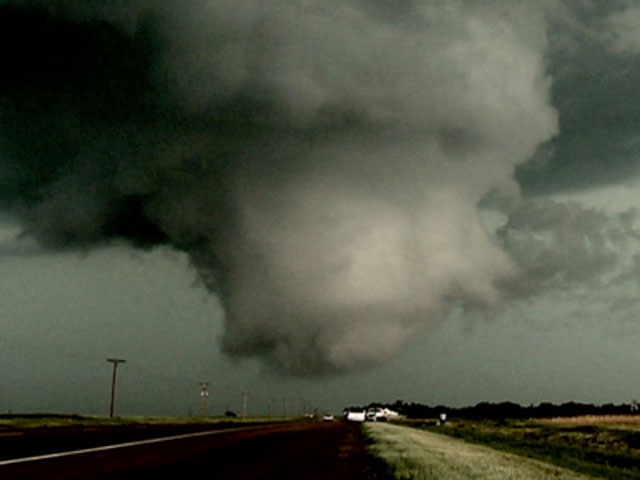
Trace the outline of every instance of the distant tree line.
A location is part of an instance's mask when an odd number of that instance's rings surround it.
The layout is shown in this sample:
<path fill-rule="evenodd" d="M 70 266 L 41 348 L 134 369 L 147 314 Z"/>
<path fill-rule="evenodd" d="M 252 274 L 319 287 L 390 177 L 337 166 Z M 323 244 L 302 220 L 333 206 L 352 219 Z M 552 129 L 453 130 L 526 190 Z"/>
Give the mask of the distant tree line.
<path fill-rule="evenodd" d="M 430 406 L 418 403 L 408 403 L 398 400 L 392 404 L 384 403 L 372 403 L 367 407 L 374 407 L 389 408 L 408 418 L 436 418 L 442 413 L 447 413 L 448 417 L 487 419 L 496 419 L 513 418 L 511 419 L 562 417 L 590 415 L 617 415 L 635 413 L 640 413 L 635 402 L 628 404 L 616 404 L 610 403 L 599 405 L 571 402 L 556 404 L 545 402 L 535 405 L 524 406 L 511 402 L 502 402 L 498 403 L 482 402 L 473 406 L 461 407 L 450 407 L 443 405 Z"/>

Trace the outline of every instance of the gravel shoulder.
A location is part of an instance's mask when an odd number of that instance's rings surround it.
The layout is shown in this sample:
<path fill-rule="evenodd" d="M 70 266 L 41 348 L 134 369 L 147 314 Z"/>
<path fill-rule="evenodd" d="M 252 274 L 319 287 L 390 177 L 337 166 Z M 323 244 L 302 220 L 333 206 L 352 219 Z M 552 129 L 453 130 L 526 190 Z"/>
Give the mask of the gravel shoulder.
<path fill-rule="evenodd" d="M 455 439 L 448 436 L 397 425 L 382 423 L 372 423 L 365 426 L 366 433 L 374 442 L 370 449 L 372 453 L 386 462 L 397 479 L 459 480 L 469 479 L 482 480 L 545 480 L 551 478 L 558 480 L 585 480 L 593 478 L 546 463 Z"/>

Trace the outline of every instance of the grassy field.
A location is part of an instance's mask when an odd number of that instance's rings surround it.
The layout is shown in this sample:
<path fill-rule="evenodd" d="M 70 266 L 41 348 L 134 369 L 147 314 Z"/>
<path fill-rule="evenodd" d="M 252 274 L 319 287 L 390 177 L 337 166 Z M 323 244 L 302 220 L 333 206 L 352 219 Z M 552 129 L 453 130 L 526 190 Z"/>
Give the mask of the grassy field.
<path fill-rule="evenodd" d="M 452 419 L 446 427 L 436 427 L 434 422 L 412 422 L 413 426 L 442 433 L 461 439 L 490 446 L 494 448 L 547 462 L 598 478 L 633 479 L 640 479 L 640 416 L 622 415 L 620 416 L 593 416 L 531 420 L 476 421 Z"/>
<path fill-rule="evenodd" d="M 86 415 L 46 414 L 14 415 L 6 414 L 0 416 L 0 431 L 21 428 L 55 427 L 68 426 L 110 426 L 140 424 L 168 424 L 241 423 L 254 423 L 268 420 L 264 418 L 249 417 L 248 419 L 223 417 L 164 417 L 136 416 L 114 417 Z"/>
<path fill-rule="evenodd" d="M 396 479 L 463 480 L 467 479 L 484 480 L 545 480 L 551 478 L 559 480 L 585 480 L 591 477 L 532 459 L 467 442 L 441 434 L 398 425 L 383 423 L 369 423 L 364 426 L 366 432 L 373 442 L 370 448 L 373 454 L 382 459 L 388 466 L 390 472 Z"/>

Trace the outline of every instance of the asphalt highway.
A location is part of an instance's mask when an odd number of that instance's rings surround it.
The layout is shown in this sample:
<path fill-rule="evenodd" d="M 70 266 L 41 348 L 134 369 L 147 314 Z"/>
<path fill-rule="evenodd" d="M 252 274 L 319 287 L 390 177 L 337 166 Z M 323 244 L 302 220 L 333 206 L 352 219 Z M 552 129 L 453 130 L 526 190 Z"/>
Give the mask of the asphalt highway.
<path fill-rule="evenodd" d="M 213 479 L 278 479 L 385 480 L 389 478 L 378 461 L 367 453 L 365 440 L 360 426 L 341 422 L 301 422 L 242 427 L 229 427 L 215 430 L 210 426 L 118 427 L 85 429 L 79 428 L 45 429 L 9 432 L 0 435 L 0 479 L 117 479 L 122 480 L 168 478 Z"/>

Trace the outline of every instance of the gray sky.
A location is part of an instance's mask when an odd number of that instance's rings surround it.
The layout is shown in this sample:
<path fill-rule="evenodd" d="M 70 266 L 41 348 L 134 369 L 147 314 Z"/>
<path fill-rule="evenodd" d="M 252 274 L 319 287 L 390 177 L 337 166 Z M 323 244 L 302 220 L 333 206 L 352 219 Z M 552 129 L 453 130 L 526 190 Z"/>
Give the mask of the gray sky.
<path fill-rule="evenodd" d="M 638 187 L 637 75 L 640 71 L 640 2 L 500 2 L 355 0 L 314 2 L 192 1 L 75 2 L 17 1 L 0 2 L 0 57 L 9 72 L 0 82 L 0 267 L 2 386 L 0 411 L 54 411 L 100 413 L 107 411 L 112 356 L 128 359 L 119 371 L 119 412 L 134 414 L 183 414 L 200 412 L 199 382 L 211 381 L 210 411 L 240 410 L 242 389 L 251 391 L 250 411 L 300 412 L 303 404 L 336 411 L 349 404 L 400 400 L 457 405 L 508 400 L 525 404 L 546 401 L 627 402 L 639 395 L 635 383 L 640 229 Z"/>

